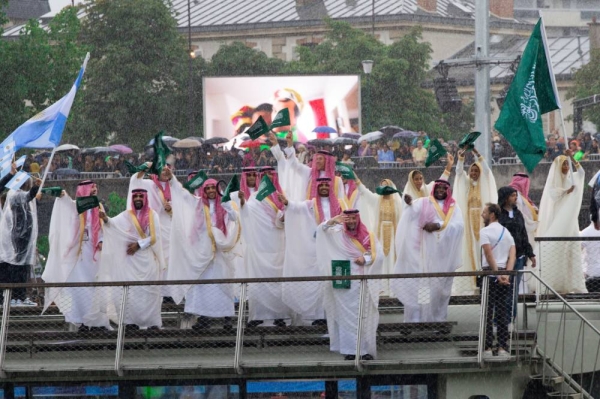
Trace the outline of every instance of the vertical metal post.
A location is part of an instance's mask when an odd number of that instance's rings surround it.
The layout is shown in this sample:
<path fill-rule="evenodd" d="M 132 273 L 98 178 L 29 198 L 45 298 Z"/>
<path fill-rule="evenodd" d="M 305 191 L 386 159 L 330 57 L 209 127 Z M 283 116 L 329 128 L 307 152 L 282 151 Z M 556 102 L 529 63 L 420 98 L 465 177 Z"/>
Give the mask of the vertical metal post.
<path fill-rule="evenodd" d="M 188 42 L 189 52 L 188 56 L 189 72 L 189 80 L 188 84 L 189 88 L 188 110 L 189 126 L 189 137 L 194 136 L 194 104 L 193 77 L 193 63 L 191 31 L 191 9 L 190 0 L 187 1 L 188 21 Z"/>
<path fill-rule="evenodd" d="M 117 342 L 116 346 L 115 365 L 115 370 L 118 376 L 122 376 L 123 372 L 121 368 L 122 353 L 124 344 L 124 333 L 125 329 L 124 318 L 126 307 L 127 298 L 128 296 L 129 286 L 123 286 L 122 300 L 120 308 Z M 111 289 L 114 287 L 110 287 Z"/>
<path fill-rule="evenodd" d="M 538 248 L 539 262 L 537 265 L 539 276 L 539 277 L 536 281 L 536 309 L 540 302 L 541 283 L 542 275 L 542 242 L 538 240 Z M 531 271 L 531 273 L 535 273 L 535 271 Z"/>
<path fill-rule="evenodd" d="M 8 323 L 10 311 L 10 306 L 12 290 L 8 288 L 4 289 L 3 296 L 3 311 L 2 318 L 0 326 L 0 378 L 6 378 L 6 374 L 4 370 L 4 363 L 5 359 L 6 347 Z"/>
<path fill-rule="evenodd" d="M 372 36 L 375 37 L 375 0 L 372 0 L 372 22 L 371 20 L 372 26 Z"/>
<path fill-rule="evenodd" d="M 478 150 L 488 163 L 491 163 L 491 135 L 490 130 L 491 126 L 490 101 L 489 64 L 477 65 L 475 75 L 475 130 L 481 132 L 481 139 L 476 141 L 476 146 Z M 487 58 L 489 54 L 489 0 L 477 0 L 475 12 L 475 59 L 483 58 Z"/>
<path fill-rule="evenodd" d="M 480 316 L 479 337 L 477 358 L 477 362 L 483 367 L 483 355 L 485 343 L 486 328 L 487 316 L 487 308 L 489 285 L 489 278 L 485 275 L 482 280 L 481 297 L 481 309 Z"/>
<path fill-rule="evenodd" d="M 239 375 L 243 374 L 243 370 L 240 364 L 242 353 L 243 344 L 244 322 L 244 317 L 246 309 L 247 283 L 241 283 L 240 295 L 238 309 L 238 316 L 236 338 L 236 345 L 234 357 L 234 367 Z"/>
<path fill-rule="evenodd" d="M 355 366 L 358 371 L 362 371 L 363 368 L 360 362 L 361 358 L 361 350 L 362 329 L 363 323 L 364 305 L 364 301 L 367 282 L 365 279 L 360 279 L 359 301 L 357 329 L 356 351 L 355 362 Z"/>

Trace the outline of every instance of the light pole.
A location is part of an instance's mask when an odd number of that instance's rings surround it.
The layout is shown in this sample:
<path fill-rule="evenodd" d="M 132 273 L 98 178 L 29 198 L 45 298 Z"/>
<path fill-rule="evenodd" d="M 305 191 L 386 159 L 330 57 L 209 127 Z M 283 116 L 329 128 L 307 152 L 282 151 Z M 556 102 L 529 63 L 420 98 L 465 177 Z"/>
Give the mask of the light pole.
<path fill-rule="evenodd" d="M 195 136 L 194 131 L 194 123 L 193 86 L 193 58 L 195 57 L 195 53 L 192 48 L 191 29 L 191 7 L 190 0 L 187 1 L 188 15 L 188 47 L 189 52 L 188 57 L 189 70 L 188 83 L 189 90 L 188 107 L 188 117 L 189 121 L 188 132 L 189 130 L 188 136 Z"/>
<path fill-rule="evenodd" d="M 370 86 L 369 77 L 372 71 L 373 66 L 374 62 L 373 60 L 363 60 L 362 63 L 363 71 L 366 76 L 367 98 L 369 98 L 369 104 L 368 104 L 364 126 L 362 127 L 367 127 L 367 122 L 370 122 L 371 107 L 370 94 L 371 89 Z"/>

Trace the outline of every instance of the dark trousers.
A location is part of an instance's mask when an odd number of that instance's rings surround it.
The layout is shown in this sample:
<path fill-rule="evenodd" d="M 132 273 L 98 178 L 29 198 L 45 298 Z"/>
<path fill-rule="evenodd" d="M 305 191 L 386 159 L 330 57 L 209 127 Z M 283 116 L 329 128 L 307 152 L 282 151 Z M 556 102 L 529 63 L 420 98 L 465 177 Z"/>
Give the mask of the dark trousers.
<path fill-rule="evenodd" d="M 519 289 L 523 275 L 522 273 L 519 273 L 515 276 L 510 276 L 510 288 L 512 295 L 509 295 L 507 299 L 508 303 L 507 306 L 507 310 L 509 313 L 509 318 L 512 312 L 512 319 L 515 319 L 517 315 Z M 524 270 L 525 265 L 527 261 L 527 257 L 521 257 L 516 260 L 513 270 L 518 271 Z"/>
<path fill-rule="evenodd" d="M 588 292 L 600 292 L 600 277 L 588 277 L 585 282 Z"/>
<path fill-rule="evenodd" d="M 6 263 L 0 263 L 0 283 L 25 283 L 28 281 L 30 273 L 30 265 L 14 265 Z M 26 299 L 26 288 L 17 288 L 12 290 L 12 299 L 18 300 L 22 300 L 22 301 Z M 0 300 L 3 300 L 3 290 L 0 290 Z"/>
<path fill-rule="evenodd" d="M 492 348 L 494 339 L 493 326 L 494 317 L 496 321 L 497 331 L 498 348 L 509 349 L 507 344 L 509 335 L 508 330 L 508 325 L 510 321 L 510 312 L 511 314 L 510 304 L 512 304 L 511 297 L 511 286 L 507 285 L 499 284 L 496 277 L 488 277 L 489 281 L 489 290 L 487 307 L 486 328 L 485 349 Z"/>

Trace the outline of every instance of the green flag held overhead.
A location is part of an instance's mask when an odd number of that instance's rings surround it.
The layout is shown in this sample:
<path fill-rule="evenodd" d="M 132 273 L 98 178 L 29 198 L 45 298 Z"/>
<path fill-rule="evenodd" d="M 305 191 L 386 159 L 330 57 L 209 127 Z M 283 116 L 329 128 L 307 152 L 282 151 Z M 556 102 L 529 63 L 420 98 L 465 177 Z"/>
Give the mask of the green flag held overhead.
<path fill-rule="evenodd" d="M 376 193 L 379 195 L 383 196 L 384 195 L 390 195 L 396 193 L 402 194 L 400 191 L 390 186 L 378 186 L 376 189 Z"/>
<path fill-rule="evenodd" d="M 560 102 L 557 92 L 546 40 L 542 19 L 540 18 L 533 31 L 524 51 L 519 65 L 509 89 L 499 117 L 494 126 L 509 142 L 529 172 L 532 172 L 535 167 L 544 156 L 546 148 L 542 120 L 542 115 L 546 113 L 560 108 Z"/>
<path fill-rule="evenodd" d="M 130 162 L 125 160 L 124 163 L 128 170 L 129 174 L 134 174 L 139 172 L 146 171 L 149 169 L 148 164 L 144 163 L 138 166 L 136 166 L 131 163 Z"/>
<path fill-rule="evenodd" d="M 76 200 L 76 206 L 78 214 L 80 214 L 90 209 L 92 209 L 99 206 L 100 204 L 98 199 L 97 196 L 89 196 L 85 197 L 77 197 Z"/>
<path fill-rule="evenodd" d="M 268 133 L 270 130 L 268 125 L 262 117 L 263 116 L 259 116 L 257 120 L 248 128 L 245 133 L 249 135 L 252 140 L 256 140 L 258 138 L 262 135 Z"/>
<path fill-rule="evenodd" d="M 430 141 L 430 146 L 428 150 L 428 156 L 425 162 L 425 166 L 428 167 L 442 157 L 447 154 L 446 150 L 443 146 L 436 138 Z"/>
<path fill-rule="evenodd" d="M 151 168 L 150 168 L 149 172 L 153 174 L 160 175 L 163 169 L 166 165 L 166 159 L 171 153 L 171 151 L 162 139 L 164 132 L 162 131 L 155 136 L 153 146 L 154 151 L 154 155 Z"/>
<path fill-rule="evenodd" d="M 276 189 L 272 182 L 270 178 L 265 174 L 261 181 L 259 186 L 257 190 L 256 198 L 259 202 L 273 193 L 276 192 Z"/>
<path fill-rule="evenodd" d="M 464 136 L 458 144 L 458 148 L 465 149 L 470 149 L 474 148 L 474 143 L 476 140 L 481 134 L 480 132 L 474 131 L 475 132 L 471 132 Z"/>
<path fill-rule="evenodd" d="M 356 176 L 351 165 L 345 163 L 337 162 L 336 163 L 336 171 L 341 173 L 342 178 L 350 180 L 355 180 Z"/>
<path fill-rule="evenodd" d="M 239 180 L 237 175 L 234 175 L 231 179 L 225 190 L 221 199 L 221 203 L 227 202 L 231 200 L 230 196 L 232 192 L 239 191 L 240 189 L 240 185 Z"/>
<path fill-rule="evenodd" d="M 60 196 L 62 192 L 62 188 L 58 186 L 54 186 L 56 187 L 46 187 L 41 190 L 43 194 L 47 194 L 54 197 L 60 197 Z"/>
<path fill-rule="evenodd" d="M 273 129 L 278 127 L 289 126 L 291 122 L 290 121 L 290 116 L 289 111 L 286 107 L 276 114 L 275 118 L 274 118 L 270 127 L 270 129 Z"/>
<path fill-rule="evenodd" d="M 183 187 L 193 194 L 197 189 L 201 187 L 208 178 L 208 177 L 204 171 L 198 171 L 193 178 L 183 184 Z"/>

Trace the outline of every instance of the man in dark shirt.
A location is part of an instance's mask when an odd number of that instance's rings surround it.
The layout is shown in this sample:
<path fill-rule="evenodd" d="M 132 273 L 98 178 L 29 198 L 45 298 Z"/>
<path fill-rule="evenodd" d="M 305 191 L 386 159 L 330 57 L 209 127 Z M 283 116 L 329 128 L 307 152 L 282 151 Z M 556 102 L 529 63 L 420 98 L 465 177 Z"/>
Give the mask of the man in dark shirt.
<path fill-rule="evenodd" d="M 563 149 L 560 143 L 557 143 L 555 136 L 551 134 L 548 137 L 546 154 L 545 155 L 546 160 L 550 161 L 550 162 L 554 161 L 555 158 L 563 153 Z"/>
<path fill-rule="evenodd" d="M 508 230 L 514 239 L 516 250 L 516 260 L 514 270 L 519 271 L 523 270 L 528 258 L 532 263 L 532 267 L 536 267 L 536 259 L 531 245 L 529 242 L 524 217 L 516 205 L 517 201 L 517 191 L 513 187 L 505 186 L 498 189 L 498 203 L 501 208 L 501 214 L 498 222 Z M 511 280 L 511 288 L 514 292 L 514 297 L 509 299 L 513 302 L 507 309 L 513 309 L 513 318 L 516 317 L 517 307 L 517 297 L 522 276 L 523 275 L 518 273 L 516 287 L 513 277 Z"/>

